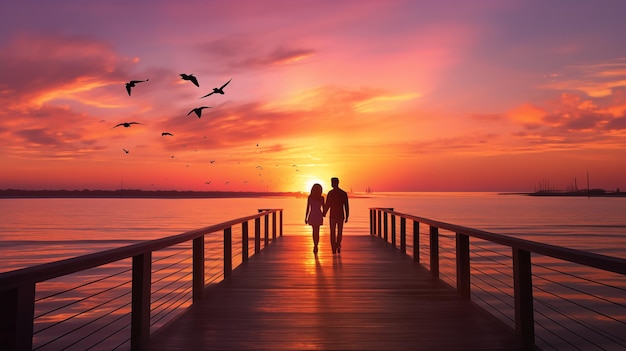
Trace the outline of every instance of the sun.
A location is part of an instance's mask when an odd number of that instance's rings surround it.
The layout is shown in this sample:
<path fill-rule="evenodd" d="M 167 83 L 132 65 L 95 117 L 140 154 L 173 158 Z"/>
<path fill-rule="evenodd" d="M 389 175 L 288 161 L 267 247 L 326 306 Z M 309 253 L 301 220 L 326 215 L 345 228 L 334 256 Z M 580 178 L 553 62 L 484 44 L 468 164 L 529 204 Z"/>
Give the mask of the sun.
<path fill-rule="evenodd" d="M 317 183 L 321 185 L 323 190 L 323 193 L 327 193 L 329 189 L 327 188 L 326 183 L 326 182 L 318 178 L 312 177 L 310 177 L 305 180 L 304 187 L 301 191 L 305 193 L 310 193 L 312 186 Z"/>

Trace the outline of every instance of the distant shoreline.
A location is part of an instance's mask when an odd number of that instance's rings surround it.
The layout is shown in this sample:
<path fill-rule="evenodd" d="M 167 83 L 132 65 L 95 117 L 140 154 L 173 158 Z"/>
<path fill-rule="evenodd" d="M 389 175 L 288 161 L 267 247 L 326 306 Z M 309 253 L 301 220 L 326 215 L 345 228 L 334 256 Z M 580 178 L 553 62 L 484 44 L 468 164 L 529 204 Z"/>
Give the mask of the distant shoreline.
<path fill-rule="evenodd" d="M 192 198 L 251 198 L 264 197 L 301 197 L 306 196 L 298 192 L 255 192 L 243 191 L 239 192 L 233 191 L 203 191 L 147 190 L 127 189 L 115 190 L 30 190 L 6 189 L 0 191 L 0 198 L 103 198 L 171 198 L 175 199 Z"/>
<path fill-rule="evenodd" d="M 578 191 L 574 192 L 560 191 L 548 191 L 526 192 L 504 193 L 500 193 L 500 195 L 519 195 L 539 197 L 626 197 L 626 192 L 614 191 L 616 192 L 607 192 L 603 190 L 599 189 L 593 189 L 589 191 Z"/>
<path fill-rule="evenodd" d="M 578 192 L 539 192 L 529 193 L 526 195 L 533 196 L 549 196 L 572 197 L 626 197 L 626 192 L 605 192 L 597 191 L 599 192 L 589 191 L 590 192 L 584 191 L 580 191 Z"/>

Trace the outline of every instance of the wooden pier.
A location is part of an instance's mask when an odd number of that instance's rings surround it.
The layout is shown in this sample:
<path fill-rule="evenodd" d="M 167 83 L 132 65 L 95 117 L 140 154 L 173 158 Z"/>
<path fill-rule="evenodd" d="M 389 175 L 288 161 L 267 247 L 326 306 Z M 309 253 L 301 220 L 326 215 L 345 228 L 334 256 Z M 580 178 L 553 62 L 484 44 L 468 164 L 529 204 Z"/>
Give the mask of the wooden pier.
<path fill-rule="evenodd" d="M 536 350 L 538 342 L 553 349 L 624 349 L 626 345 L 625 298 L 626 259 L 539 243 L 396 212 L 387 208 L 374 208 L 370 210 L 370 233 L 344 235 L 341 254 L 332 254 L 327 234 L 323 236 L 318 254 L 314 255 L 310 235 L 303 233 L 283 233 L 282 209 L 261 209 L 259 213 L 175 235 L 0 274 L 0 350 L 112 349 L 123 350 L 516 350 Z M 551 281 L 549 274 L 567 275 L 568 282 Z M 570 304 L 571 311 L 553 309 L 554 304 Z M 594 292 L 583 291 L 589 284 L 597 288 Z M 481 297 L 489 293 L 493 304 Z M 575 293 L 563 295 L 564 288 Z M 92 272 L 107 267 L 106 271 Z"/>
<path fill-rule="evenodd" d="M 431 273 L 382 239 L 365 234 L 361 236 L 344 236 L 341 254 L 332 255 L 328 242 L 321 242 L 318 255 L 313 255 L 311 238 L 307 236 L 284 236 L 277 239 L 269 246 L 233 271 L 229 279 L 205 291 L 203 298 L 174 322 L 153 335 L 148 345 L 147 350 L 443 350 L 520 350 L 522 346 L 514 331 L 449 287 L 432 277 Z"/>

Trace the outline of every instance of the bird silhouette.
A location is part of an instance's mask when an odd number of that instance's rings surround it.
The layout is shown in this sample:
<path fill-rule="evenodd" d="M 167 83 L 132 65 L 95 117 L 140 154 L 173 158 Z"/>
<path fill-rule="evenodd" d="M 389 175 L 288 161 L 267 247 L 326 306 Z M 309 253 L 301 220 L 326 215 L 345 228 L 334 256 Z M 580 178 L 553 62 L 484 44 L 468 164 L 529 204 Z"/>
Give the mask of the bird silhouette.
<path fill-rule="evenodd" d="M 211 108 L 208 106 L 200 106 L 202 107 L 195 108 L 190 111 L 189 111 L 187 115 L 189 115 L 193 112 L 195 112 L 199 119 L 200 117 L 201 119 L 202 110 L 206 108 Z"/>
<path fill-rule="evenodd" d="M 223 89 L 229 84 L 232 79 L 232 77 L 229 81 L 224 84 L 219 88 L 213 88 L 213 90 L 211 93 L 207 94 L 206 95 L 201 97 L 202 98 L 207 97 L 211 95 L 216 93 L 221 94 L 223 95 L 224 93 Z"/>
<path fill-rule="evenodd" d="M 180 74 L 181 78 L 181 79 L 185 80 L 189 80 L 190 81 L 195 85 L 198 87 L 199 87 L 199 84 L 197 79 L 193 74 L 189 74 L 189 75 L 182 73 L 184 74 Z"/>
<path fill-rule="evenodd" d="M 165 136 L 169 136 L 167 135 L 172 136 L 174 135 L 168 132 L 162 132 L 162 134 L 160 135 Z"/>
<path fill-rule="evenodd" d="M 136 122 L 122 122 L 113 127 L 114 128 L 121 126 L 125 127 L 126 128 L 130 127 L 131 125 L 136 124 L 142 125 L 142 123 Z"/>
<path fill-rule="evenodd" d="M 129 150 L 123 148 L 122 150 L 127 154 L 129 153 Z"/>
<path fill-rule="evenodd" d="M 131 95 L 131 88 L 136 86 L 135 85 L 138 83 L 145 82 L 149 81 L 149 79 L 144 80 L 146 81 L 138 80 L 133 80 L 125 84 L 126 88 L 127 91 L 129 96 Z"/>

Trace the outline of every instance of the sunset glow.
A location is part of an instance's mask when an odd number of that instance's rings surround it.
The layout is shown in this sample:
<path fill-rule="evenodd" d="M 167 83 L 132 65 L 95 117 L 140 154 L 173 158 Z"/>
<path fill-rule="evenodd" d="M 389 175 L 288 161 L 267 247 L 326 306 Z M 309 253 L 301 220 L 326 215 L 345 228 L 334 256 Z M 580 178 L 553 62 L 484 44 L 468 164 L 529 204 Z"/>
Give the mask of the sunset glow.
<path fill-rule="evenodd" d="M 626 189 L 626 47 L 625 3 L 621 1 L 588 2 L 550 1 L 439 1 L 181 1 L 34 2 L 26 1 L 0 3 L 0 189 L 109 189 L 275 191 L 309 191 L 315 181 L 330 191 L 330 177 L 337 176 L 345 190 L 406 191 L 530 191 L 543 179 L 563 188 L 590 175 L 592 188 Z M 180 78 L 180 73 L 195 74 L 200 87 Z M 131 97 L 126 93 L 125 82 L 150 79 L 133 87 Z M 223 94 L 204 96 L 231 79 Z M 207 105 L 199 119 L 191 109 Z M 127 128 L 115 125 L 126 122 L 140 122 Z"/>

